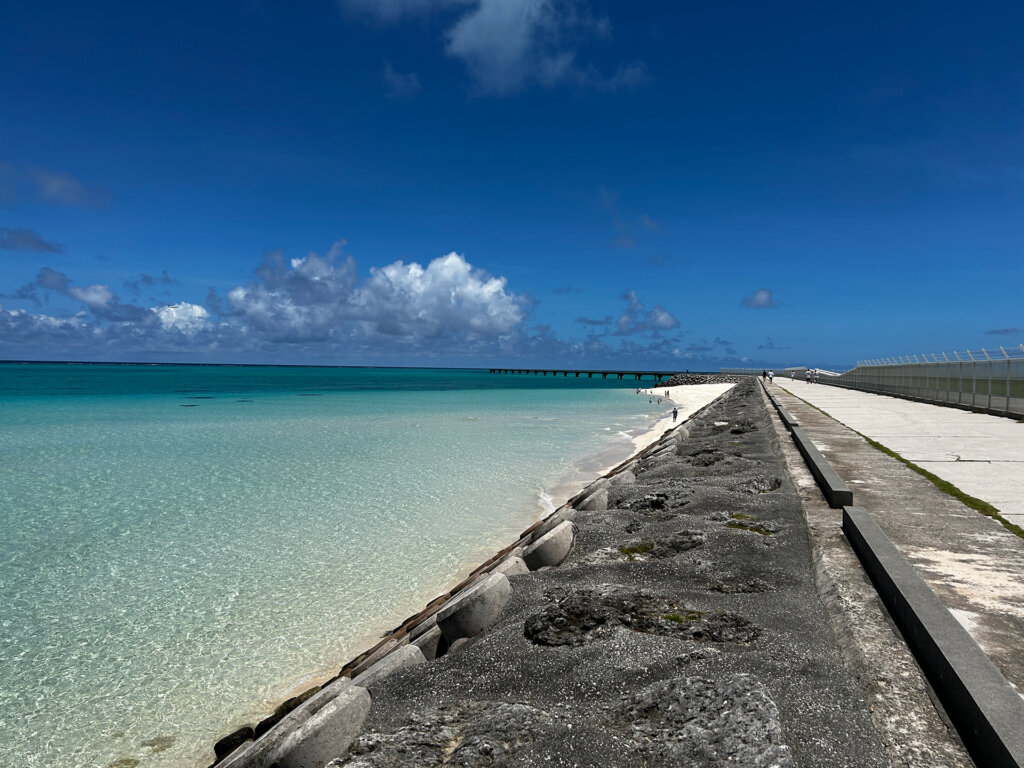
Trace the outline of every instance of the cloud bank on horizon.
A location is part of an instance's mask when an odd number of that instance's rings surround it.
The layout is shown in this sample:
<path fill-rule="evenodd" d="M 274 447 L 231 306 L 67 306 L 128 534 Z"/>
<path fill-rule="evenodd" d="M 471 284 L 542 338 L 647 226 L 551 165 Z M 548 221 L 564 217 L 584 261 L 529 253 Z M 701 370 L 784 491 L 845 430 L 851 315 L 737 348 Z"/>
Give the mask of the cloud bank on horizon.
<path fill-rule="evenodd" d="M 267 254 L 249 282 L 220 293 L 211 287 L 204 304 L 181 300 L 148 306 L 122 300 L 107 283 L 78 284 L 66 274 L 44 266 L 33 281 L 0 298 L 31 301 L 37 311 L 0 307 L 0 356 L 37 358 L 97 355 L 103 359 L 129 360 L 134 355 L 187 354 L 201 360 L 223 357 L 232 361 L 251 355 L 270 361 L 377 361 L 449 359 L 523 358 L 564 361 L 655 354 L 666 360 L 686 358 L 677 347 L 679 337 L 666 333 L 680 328 L 680 321 L 660 304 L 647 309 L 632 289 L 621 296 L 627 304 L 614 324 L 611 317 L 582 341 L 563 340 L 547 326 L 529 324 L 533 301 L 527 294 L 510 291 L 506 278 L 489 275 L 453 251 L 425 264 L 399 261 L 369 269 L 369 276 L 360 280 L 356 260 L 345 252 L 346 241 L 339 240 L 326 253 L 288 259 L 278 250 Z M 142 285 L 173 285 L 177 282 L 165 271 L 158 277 L 145 274 L 123 284 L 137 297 Z M 44 311 L 57 296 L 75 305 L 63 314 Z M 634 339 L 612 342 L 612 337 L 638 337 Z"/>

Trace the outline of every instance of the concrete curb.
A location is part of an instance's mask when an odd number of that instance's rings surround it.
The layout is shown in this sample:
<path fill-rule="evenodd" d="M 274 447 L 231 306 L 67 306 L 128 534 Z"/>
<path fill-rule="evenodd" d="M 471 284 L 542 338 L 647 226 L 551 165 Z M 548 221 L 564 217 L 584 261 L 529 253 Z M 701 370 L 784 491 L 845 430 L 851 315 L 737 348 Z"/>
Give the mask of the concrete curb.
<path fill-rule="evenodd" d="M 843 506 L 843 530 L 880 596 L 926 675 L 975 762 L 987 768 L 1024 768 L 1024 702 L 969 634 L 952 616 L 865 510 L 861 507 Z"/>
<path fill-rule="evenodd" d="M 794 426 L 791 430 L 793 440 L 804 459 L 831 508 L 839 508 L 853 504 L 853 493 L 830 464 L 815 446 L 800 426 Z"/>

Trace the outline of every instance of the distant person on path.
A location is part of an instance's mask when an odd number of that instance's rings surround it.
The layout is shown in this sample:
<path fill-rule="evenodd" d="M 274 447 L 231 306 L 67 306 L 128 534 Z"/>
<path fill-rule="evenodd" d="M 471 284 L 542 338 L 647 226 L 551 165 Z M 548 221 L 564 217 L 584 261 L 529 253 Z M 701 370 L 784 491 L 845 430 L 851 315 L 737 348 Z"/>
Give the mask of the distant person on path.
<path fill-rule="evenodd" d="M 791 380 L 794 381 L 795 381 L 795 371 L 792 371 L 791 374 Z"/>
<path fill-rule="evenodd" d="M 818 383 L 819 373 L 817 369 L 815 369 L 813 376 L 813 383 Z"/>
<path fill-rule="evenodd" d="M 772 383 L 774 378 L 774 371 L 769 369 L 768 374 L 768 379 L 769 383 Z"/>
<path fill-rule="evenodd" d="M 767 371 L 763 369 L 762 372 L 762 380 L 766 380 L 767 376 Z"/>
<path fill-rule="evenodd" d="M 805 383 L 811 383 L 811 373 L 810 369 L 809 369 L 805 371 Z"/>
<path fill-rule="evenodd" d="M 673 421 L 674 423 L 677 419 L 678 415 L 678 408 L 674 407 L 672 413 Z"/>

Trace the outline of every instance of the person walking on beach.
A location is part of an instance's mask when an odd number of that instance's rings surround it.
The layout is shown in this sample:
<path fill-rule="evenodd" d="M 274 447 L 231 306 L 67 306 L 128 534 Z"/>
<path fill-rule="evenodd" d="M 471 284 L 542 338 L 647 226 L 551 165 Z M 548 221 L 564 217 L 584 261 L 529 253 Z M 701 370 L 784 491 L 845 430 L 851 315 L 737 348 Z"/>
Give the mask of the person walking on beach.
<path fill-rule="evenodd" d="M 674 423 L 677 419 L 678 415 L 678 408 L 674 407 L 672 413 L 673 421 Z"/>

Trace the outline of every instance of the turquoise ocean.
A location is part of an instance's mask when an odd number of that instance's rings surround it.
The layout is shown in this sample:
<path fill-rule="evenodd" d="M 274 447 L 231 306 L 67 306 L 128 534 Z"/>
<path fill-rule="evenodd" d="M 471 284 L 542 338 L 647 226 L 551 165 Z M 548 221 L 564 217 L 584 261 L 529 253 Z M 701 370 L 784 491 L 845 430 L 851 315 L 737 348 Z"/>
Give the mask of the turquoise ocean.
<path fill-rule="evenodd" d="M 0 766 L 203 766 L 212 761 L 212 743 L 233 728 L 263 716 L 284 698 L 321 680 L 498 549 L 573 490 L 634 451 L 629 436 L 644 431 L 666 409 L 634 394 L 635 382 L 570 377 L 501 375 L 475 370 L 1 363 L 0 368 Z"/>

